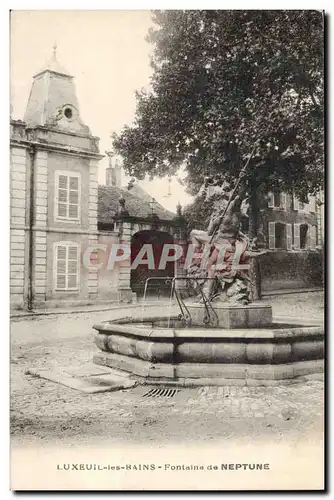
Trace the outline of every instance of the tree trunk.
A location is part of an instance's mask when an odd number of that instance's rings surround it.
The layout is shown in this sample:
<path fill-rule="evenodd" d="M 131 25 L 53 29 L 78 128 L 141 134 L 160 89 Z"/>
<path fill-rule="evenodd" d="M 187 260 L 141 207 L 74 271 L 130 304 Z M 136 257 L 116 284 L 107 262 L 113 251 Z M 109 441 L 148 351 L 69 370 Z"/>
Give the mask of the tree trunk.
<path fill-rule="evenodd" d="M 261 272 L 259 258 L 257 257 L 252 257 L 250 261 L 250 277 L 252 284 L 252 300 L 261 300 Z M 259 219 L 259 209 L 257 195 L 256 193 L 253 193 L 249 201 L 249 237 L 251 241 L 257 236 L 257 232 Z"/>

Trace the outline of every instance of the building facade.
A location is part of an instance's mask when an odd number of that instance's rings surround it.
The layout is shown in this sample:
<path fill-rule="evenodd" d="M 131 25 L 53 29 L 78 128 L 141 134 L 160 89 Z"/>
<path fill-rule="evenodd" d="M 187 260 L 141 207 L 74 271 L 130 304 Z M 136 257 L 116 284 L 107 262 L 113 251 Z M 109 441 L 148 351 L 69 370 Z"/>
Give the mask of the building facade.
<path fill-rule="evenodd" d="M 282 249 L 290 251 L 311 250 L 315 250 L 320 243 L 317 239 L 317 227 L 318 223 L 316 197 L 310 195 L 308 203 L 303 203 L 299 201 L 297 197 L 290 194 L 284 193 L 275 194 L 269 193 L 267 209 L 261 211 L 261 222 L 262 228 L 267 226 L 268 246 L 269 250 Z"/>
<path fill-rule="evenodd" d="M 322 219 L 319 213 L 319 197 L 309 196 L 308 203 L 302 203 L 292 194 L 282 192 L 274 194 L 271 192 L 260 208 L 258 233 L 261 247 L 266 248 L 266 252 L 259 257 L 262 293 L 274 290 L 297 290 L 322 287 L 323 281 L 323 237 L 319 223 Z"/>
<path fill-rule="evenodd" d="M 11 189 L 11 306 L 30 309 L 49 303 L 76 298 L 87 299 L 95 296 L 98 288 L 96 273 L 88 271 L 83 276 L 79 269 L 82 238 L 92 243 L 97 240 L 97 174 L 98 162 L 102 157 L 99 153 L 98 140 L 81 120 L 73 77 L 58 63 L 55 52 L 50 62 L 34 76 L 23 122 L 12 119 L 10 135 Z"/>
<path fill-rule="evenodd" d="M 131 255 L 114 266 L 108 266 L 110 252 L 114 244 L 130 244 L 137 233 L 154 231 L 159 234 L 167 234 L 170 241 L 174 241 L 178 233 L 177 223 L 173 220 L 175 216 L 156 203 L 154 211 L 147 200 L 143 200 L 120 188 L 121 172 L 117 164 L 106 170 L 108 187 L 98 185 L 98 162 L 104 156 L 99 153 L 99 139 L 91 134 L 89 127 L 82 122 L 73 76 L 60 65 L 54 52 L 51 61 L 34 76 L 25 114 L 24 120 L 10 120 L 10 196 L 11 200 L 10 225 L 10 281 L 11 307 L 31 310 L 40 307 L 54 307 L 115 301 L 131 301 L 133 294 L 131 286 Z"/>

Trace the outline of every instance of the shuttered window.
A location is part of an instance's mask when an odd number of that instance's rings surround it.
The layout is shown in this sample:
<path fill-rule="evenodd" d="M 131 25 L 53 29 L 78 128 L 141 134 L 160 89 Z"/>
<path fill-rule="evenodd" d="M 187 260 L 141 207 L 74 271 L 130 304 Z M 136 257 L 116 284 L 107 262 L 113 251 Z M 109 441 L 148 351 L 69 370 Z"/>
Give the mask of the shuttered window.
<path fill-rule="evenodd" d="M 310 196 L 309 199 L 309 212 L 314 213 L 316 213 L 316 200 L 315 196 Z"/>
<path fill-rule="evenodd" d="M 55 244 L 54 253 L 54 272 L 55 290 L 62 290 L 67 291 L 74 290 L 78 290 L 79 284 L 79 245 L 73 242 L 60 242 Z"/>
<path fill-rule="evenodd" d="M 293 196 L 293 209 L 298 211 L 299 209 L 299 202 L 298 198 L 294 195 Z"/>
<path fill-rule="evenodd" d="M 268 193 L 268 198 L 267 196 L 268 202 L 268 208 L 274 208 L 286 210 L 287 208 L 287 194 L 283 192 L 281 193 L 278 192 L 274 193 Z"/>
<path fill-rule="evenodd" d="M 56 188 L 55 207 L 56 220 L 79 221 L 80 215 L 80 184 L 81 178 L 79 173 L 73 172 L 58 172 L 56 174 L 55 190 Z"/>
<path fill-rule="evenodd" d="M 314 212 L 315 212 L 315 198 L 312 196 L 309 197 L 309 203 L 305 203 L 301 202 L 294 194 L 293 201 L 293 208 L 299 212 L 307 213 Z"/>
<path fill-rule="evenodd" d="M 287 194 L 283 192 L 282 194 L 281 192 L 280 199 L 280 205 L 283 210 L 287 210 Z"/>

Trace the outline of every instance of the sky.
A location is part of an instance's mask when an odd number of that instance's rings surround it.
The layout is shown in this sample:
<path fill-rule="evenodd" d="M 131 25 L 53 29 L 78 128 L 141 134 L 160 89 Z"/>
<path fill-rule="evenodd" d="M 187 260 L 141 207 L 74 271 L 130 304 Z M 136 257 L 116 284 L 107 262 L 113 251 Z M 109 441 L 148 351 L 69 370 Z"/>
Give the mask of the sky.
<path fill-rule="evenodd" d="M 29 95 L 33 76 L 51 58 L 54 44 L 57 43 L 57 59 L 61 65 L 74 75 L 81 117 L 85 124 L 89 126 L 93 135 L 100 137 L 100 149 L 103 154 L 112 147 L 110 137 L 113 132 L 120 132 L 125 124 L 131 124 L 135 111 L 135 91 L 148 87 L 151 73 L 150 60 L 152 46 L 146 42 L 145 38 L 152 24 L 150 10 L 107 10 L 103 11 L 39 10 L 12 10 L 11 23 L 11 57 L 10 61 L 12 118 L 22 120 Z M 179 201 L 183 206 L 192 200 L 174 177 L 171 183 L 171 195 L 167 197 L 168 191 L 167 179 L 140 182 L 141 186 L 167 208 L 174 211 Z M 105 169 L 108 163 L 106 158 L 100 162 L 99 173 L 99 183 L 105 183 Z M 127 178 L 123 174 L 123 183 L 127 184 Z"/>

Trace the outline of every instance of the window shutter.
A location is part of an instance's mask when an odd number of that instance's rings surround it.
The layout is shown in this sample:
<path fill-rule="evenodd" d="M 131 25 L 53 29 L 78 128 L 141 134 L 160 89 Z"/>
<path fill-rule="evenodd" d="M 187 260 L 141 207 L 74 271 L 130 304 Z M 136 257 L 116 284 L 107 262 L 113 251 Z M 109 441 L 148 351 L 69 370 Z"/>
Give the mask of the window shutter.
<path fill-rule="evenodd" d="M 79 276 L 78 277 L 79 250 L 77 245 L 73 245 L 64 242 L 57 245 L 56 248 L 56 290 L 73 290 L 78 288 Z"/>
<path fill-rule="evenodd" d="M 298 198 L 294 195 L 293 196 L 293 209 L 299 211 L 299 202 Z"/>
<path fill-rule="evenodd" d="M 67 176 L 63 175 L 59 175 L 58 180 L 58 184 L 57 213 L 59 217 L 66 217 L 67 215 L 68 190 L 67 188 L 68 180 Z"/>
<path fill-rule="evenodd" d="M 68 246 L 68 265 L 67 269 L 68 279 L 68 284 L 67 288 L 70 289 L 77 288 L 78 282 L 78 247 L 76 246 Z"/>
<path fill-rule="evenodd" d="M 269 222 L 268 224 L 269 242 L 269 249 L 275 249 L 275 222 Z"/>
<path fill-rule="evenodd" d="M 66 218 L 67 214 L 67 205 L 68 204 L 58 203 L 58 216 L 64 218 Z"/>
<path fill-rule="evenodd" d="M 268 208 L 274 208 L 274 197 L 273 193 L 268 193 Z"/>
<path fill-rule="evenodd" d="M 310 196 L 309 199 L 308 207 L 308 211 L 313 213 L 314 214 L 316 213 L 315 198 L 315 196 Z"/>
<path fill-rule="evenodd" d="M 66 289 L 66 256 L 67 258 L 66 246 L 63 246 L 59 245 L 56 250 L 56 288 L 59 289 Z"/>
<path fill-rule="evenodd" d="M 294 223 L 294 248 L 295 250 L 299 250 L 300 248 L 300 224 L 296 223 Z"/>
<path fill-rule="evenodd" d="M 62 189 L 67 190 L 68 186 L 67 185 L 68 181 L 68 177 L 65 175 L 59 175 L 59 189 Z"/>
<path fill-rule="evenodd" d="M 316 226 L 311 226 L 309 227 L 310 237 L 310 248 L 311 250 L 315 250 L 316 248 Z"/>
<path fill-rule="evenodd" d="M 80 197 L 79 195 L 80 191 L 79 176 L 68 175 L 64 174 L 59 174 L 57 179 L 58 183 L 57 189 L 56 212 L 58 217 L 63 219 L 76 220 L 79 218 L 79 209 Z"/>
<path fill-rule="evenodd" d="M 308 213 L 310 212 L 310 204 L 308 200 L 308 203 L 303 204 L 303 212 Z"/>
<path fill-rule="evenodd" d="M 78 218 L 78 214 L 79 192 L 79 182 L 78 177 L 74 177 L 73 176 L 69 177 L 69 208 L 68 217 L 71 219 L 76 219 Z"/>
<path fill-rule="evenodd" d="M 286 240 L 287 250 L 291 250 L 292 248 L 292 225 L 291 223 L 287 223 L 286 226 Z"/>
<path fill-rule="evenodd" d="M 281 193 L 281 207 L 284 209 L 282 210 L 287 210 L 287 197 L 286 193 L 282 192 L 284 193 Z"/>

